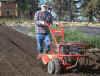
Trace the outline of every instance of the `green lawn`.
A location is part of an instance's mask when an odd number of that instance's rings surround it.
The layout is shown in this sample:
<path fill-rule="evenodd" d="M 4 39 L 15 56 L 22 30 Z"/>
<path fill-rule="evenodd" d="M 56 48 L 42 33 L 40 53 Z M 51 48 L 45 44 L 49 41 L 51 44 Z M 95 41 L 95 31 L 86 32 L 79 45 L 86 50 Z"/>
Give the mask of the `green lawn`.
<path fill-rule="evenodd" d="M 70 30 L 65 30 L 65 41 L 68 42 L 80 42 L 84 43 L 89 44 L 89 48 L 100 48 L 100 36 L 91 36 L 83 33 L 77 30 L 72 31 Z"/>
<path fill-rule="evenodd" d="M 8 24 L 12 23 L 19 24 L 24 24 L 24 22 L 28 22 L 26 23 L 31 24 L 33 23 L 33 19 L 29 19 L 21 18 L 0 18 L 0 23 L 4 23 Z M 81 22 L 69 22 L 63 21 L 59 21 L 56 23 L 63 24 L 65 26 L 93 26 L 96 27 L 94 26 L 100 27 L 100 23 L 95 23 Z"/>
<path fill-rule="evenodd" d="M 32 23 L 34 21 L 30 19 L 20 18 L 0 18 L 0 23 L 20 23 L 21 24 L 25 22 Z"/>
<path fill-rule="evenodd" d="M 69 29 L 64 29 L 65 42 L 77 42 L 75 43 L 80 42 L 85 43 L 89 45 L 89 48 L 100 48 L 100 36 L 91 36 L 90 34 L 90 36 L 81 32 L 77 30 L 72 31 L 71 29 L 67 30 Z M 34 27 L 29 31 L 33 33 L 34 36 L 35 34 L 35 33 L 34 29 L 35 31 Z M 57 39 L 60 40 L 60 38 Z M 59 29 L 58 27 L 57 29 Z M 55 30 L 55 27 L 54 28 Z"/>

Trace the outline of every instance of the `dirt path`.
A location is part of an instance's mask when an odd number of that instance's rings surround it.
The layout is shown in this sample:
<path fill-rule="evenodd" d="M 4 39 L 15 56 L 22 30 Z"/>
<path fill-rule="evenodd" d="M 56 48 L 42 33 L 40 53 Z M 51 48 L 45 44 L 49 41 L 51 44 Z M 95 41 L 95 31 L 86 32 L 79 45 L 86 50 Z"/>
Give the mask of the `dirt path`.
<path fill-rule="evenodd" d="M 100 27 L 95 27 L 83 26 L 75 26 L 69 27 L 71 26 L 67 26 L 63 28 L 68 29 L 69 29 L 73 31 L 73 30 L 77 30 L 88 35 L 96 36 L 96 35 L 100 36 Z"/>
<path fill-rule="evenodd" d="M 0 25 L 0 76 L 57 76 L 59 75 L 50 75 L 42 69 L 41 65 L 37 59 L 36 60 L 37 55 L 36 44 L 36 40 L 34 38 L 28 37 L 28 36 L 14 30 L 9 27 L 8 27 L 5 25 Z M 99 61 L 100 57 L 100 52 L 98 53 L 93 54 L 95 55 L 91 55 L 90 65 L 89 63 L 89 65 L 84 67 L 84 69 L 80 72 L 79 73 L 73 72 L 70 73 L 68 72 L 62 75 L 59 76 L 66 76 L 66 75 L 69 76 L 100 76 L 100 59 Z M 94 61 L 95 59 L 95 63 Z"/>
<path fill-rule="evenodd" d="M 95 35 L 93 36 L 97 35 L 100 35 L 100 28 L 98 27 L 92 27 L 84 26 L 82 27 L 81 27 L 76 28 L 80 30 L 80 31 L 89 35 Z"/>

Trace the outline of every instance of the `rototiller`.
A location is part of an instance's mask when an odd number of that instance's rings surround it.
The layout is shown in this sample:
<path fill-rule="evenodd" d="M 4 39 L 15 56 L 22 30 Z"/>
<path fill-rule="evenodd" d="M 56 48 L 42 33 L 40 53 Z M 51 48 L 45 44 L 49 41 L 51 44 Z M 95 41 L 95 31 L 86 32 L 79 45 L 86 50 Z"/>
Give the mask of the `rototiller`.
<path fill-rule="evenodd" d="M 88 45 L 87 44 L 79 43 L 68 43 L 64 42 L 64 32 L 63 25 L 59 25 L 51 26 L 53 25 L 48 25 L 48 26 L 50 30 L 53 41 L 52 44 L 55 44 L 55 46 L 54 48 L 51 44 L 51 50 L 49 54 L 41 54 L 37 55 L 43 60 L 41 61 L 45 64 L 47 64 L 47 69 L 48 73 L 52 74 L 55 73 L 61 73 L 62 70 L 65 70 L 63 71 L 77 67 L 79 67 L 78 64 L 79 66 L 79 61 L 80 57 L 84 57 L 87 56 L 86 53 Z"/>

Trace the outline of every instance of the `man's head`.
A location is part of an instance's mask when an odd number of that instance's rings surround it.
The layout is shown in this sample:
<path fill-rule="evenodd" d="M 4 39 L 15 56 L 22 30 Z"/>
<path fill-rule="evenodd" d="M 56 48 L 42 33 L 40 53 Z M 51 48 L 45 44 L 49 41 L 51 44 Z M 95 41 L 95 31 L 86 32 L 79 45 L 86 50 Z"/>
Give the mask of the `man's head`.
<path fill-rule="evenodd" d="M 44 4 L 45 5 L 41 5 L 41 11 L 47 11 L 48 10 L 48 6 Z"/>

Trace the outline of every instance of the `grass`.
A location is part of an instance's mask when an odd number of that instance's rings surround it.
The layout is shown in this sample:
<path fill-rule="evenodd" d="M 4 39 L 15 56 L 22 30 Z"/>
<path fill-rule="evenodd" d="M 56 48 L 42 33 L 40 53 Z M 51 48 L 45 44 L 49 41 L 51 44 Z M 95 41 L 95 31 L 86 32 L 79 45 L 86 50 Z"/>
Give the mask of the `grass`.
<path fill-rule="evenodd" d="M 64 37 L 65 35 L 64 39 L 65 37 L 65 42 L 73 42 L 77 43 L 78 42 L 85 43 L 89 45 L 89 48 L 100 48 L 100 36 L 93 36 L 85 34 L 77 30 L 73 30 L 73 31 L 70 29 L 64 29 Z M 34 35 L 35 33 L 35 28 L 34 27 L 29 31 L 32 32 Z M 60 38 L 57 39 L 60 41 Z M 59 29 L 58 27 L 57 29 Z M 54 27 L 54 29 L 55 29 L 55 28 Z"/>
<path fill-rule="evenodd" d="M 33 19 L 21 18 L 0 18 L 0 23 L 18 23 L 23 24 L 24 22 L 31 23 L 29 24 L 33 23 Z M 65 25 L 63 26 L 68 26 L 66 25 L 71 26 L 98 26 L 99 28 L 100 24 L 100 23 L 95 23 L 81 22 L 69 22 L 63 21 L 58 21 L 57 23 Z"/>
<path fill-rule="evenodd" d="M 0 23 L 22 23 L 26 22 L 31 23 L 34 21 L 30 19 L 20 18 L 0 18 Z"/>
<path fill-rule="evenodd" d="M 65 42 L 82 42 L 90 45 L 90 48 L 100 48 L 100 36 L 89 36 L 77 30 L 72 31 L 71 28 L 69 31 L 68 29 L 66 30 L 67 29 L 64 30 L 65 34 Z M 34 20 L 27 19 L 23 18 L 25 19 L 21 18 L 12 18 L 14 19 L 8 18 L 0 18 L 0 23 L 13 23 L 18 24 L 16 23 L 24 25 L 26 24 L 23 22 L 27 22 L 26 26 L 27 25 L 28 25 L 34 22 L 32 21 Z M 62 22 L 62 24 L 66 25 L 65 26 L 70 24 L 75 26 L 79 25 L 77 26 L 86 25 L 88 24 L 86 23 L 87 24 L 83 23 L 75 22 L 77 23 L 73 22 L 75 23 L 66 22 Z M 34 33 L 35 33 L 34 25 L 33 28 L 28 32 L 31 32 L 35 35 Z M 99 26 L 100 24 L 100 23 L 98 23 L 95 25 Z M 89 24 L 92 26 L 93 25 L 94 27 L 95 24 Z M 52 28 L 55 29 L 60 29 L 58 28 Z"/>
<path fill-rule="evenodd" d="M 35 27 L 33 26 L 29 32 L 33 32 L 31 33 L 35 34 Z"/>
<path fill-rule="evenodd" d="M 65 41 L 68 42 L 80 42 L 85 43 L 89 45 L 89 48 L 100 48 L 100 36 L 90 36 L 79 31 L 75 30 L 73 31 L 69 30 L 65 30 Z"/>

